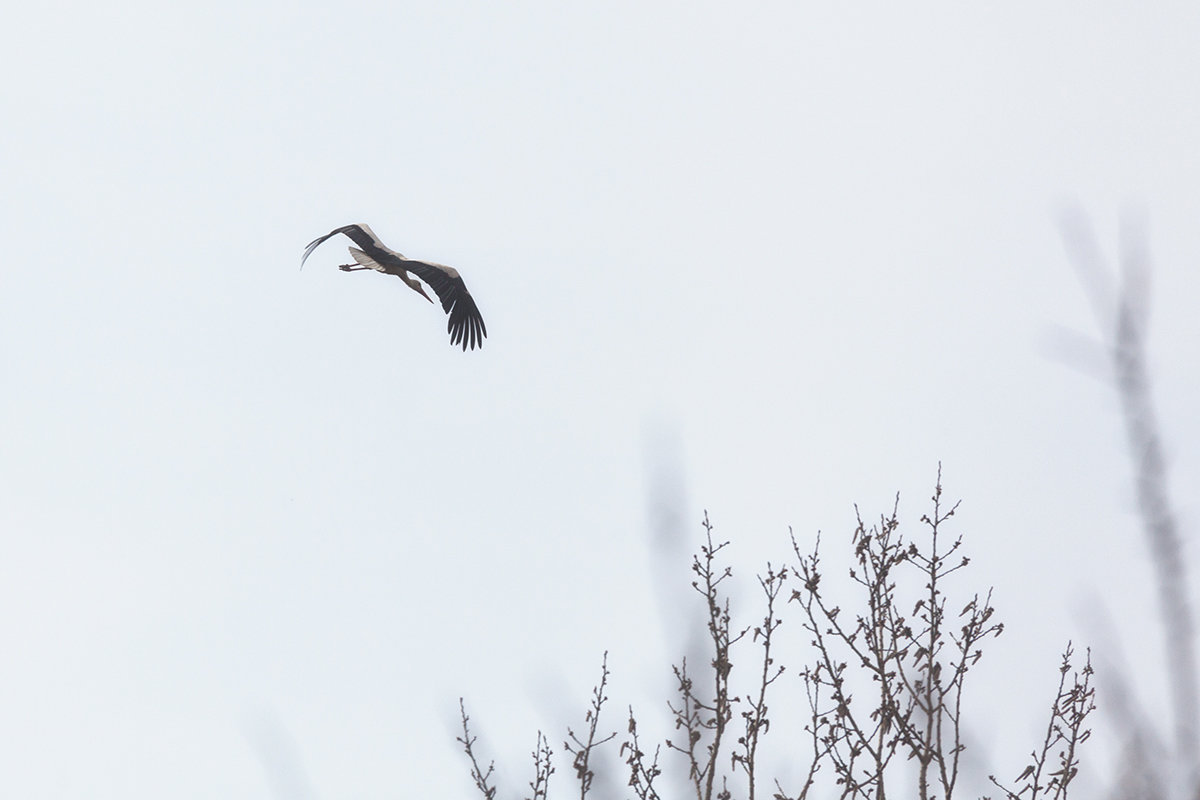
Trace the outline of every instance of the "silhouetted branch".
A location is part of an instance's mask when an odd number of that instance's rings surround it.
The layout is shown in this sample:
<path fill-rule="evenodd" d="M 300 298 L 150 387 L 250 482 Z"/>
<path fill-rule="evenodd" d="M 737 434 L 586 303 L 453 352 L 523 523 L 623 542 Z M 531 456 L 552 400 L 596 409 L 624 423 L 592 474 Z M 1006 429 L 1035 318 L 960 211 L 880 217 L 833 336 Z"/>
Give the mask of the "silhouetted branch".
<path fill-rule="evenodd" d="M 628 784 L 634 791 L 639 800 L 660 800 L 654 786 L 654 781 L 661 773 L 658 764 L 660 748 L 656 746 L 653 758 L 647 766 L 645 759 L 645 754 L 641 748 L 637 732 L 637 724 L 631 706 L 629 712 L 628 734 L 631 738 L 622 744 L 620 752 L 624 757 L 627 749 L 626 763 L 630 769 L 630 776 Z"/>
<path fill-rule="evenodd" d="M 465 702 L 460 696 L 460 711 L 463 734 L 456 740 L 462 744 L 471 765 L 471 776 L 476 786 L 486 800 L 493 800 L 497 789 L 490 785 L 489 781 L 494 771 L 494 762 L 490 762 L 486 771 L 481 769 L 477 760 L 474 748 L 477 737 L 471 735 L 469 728 L 469 718 L 465 711 Z"/>
<path fill-rule="evenodd" d="M 585 716 L 585 720 L 588 725 L 586 738 L 582 740 L 568 727 L 568 741 L 564 743 L 564 750 L 573 756 L 573 767 L 580 785 L 580 799 L 585 800 L 596 774 L 591 766 L 591 759 L 595 749 L 617 737 L 615 732 L 597 741 L 596 734 L 603 705 L 608 698 L 604 693 L 609 675 L 607 667 L 607 651 L 602 659 L 602 673 L 600 681 L 593 691 L 592 702 Z"/>
<path fill-rule="evenodd" d="M 1031 761 L 1016 779 L 1020 785 L 1016 790 L 1006 787 L 993 776 L 989 776 L 991 782 L 1003 791 L 1008 800 L 1036 800 L 1041 797 L 1062 800 L 1067 797 L 1068 786 L 1078 773 L 1077 747 L 1090 738 L 1091 731 L 1082 727 L 1094 707 L 1094 690 L 1089 683 L 1093 672 L 1089 653 L 1081 670 L 1074 672 L 1071 660 L 1074 653 L 1072 646 L 1068 643 L 1060 668 L 1060 679 L 1045 737 L 1041 748 L 1031 753 Z M 1071 674 L 1071 685 L 1067 686 L 1067 674 Z"/>

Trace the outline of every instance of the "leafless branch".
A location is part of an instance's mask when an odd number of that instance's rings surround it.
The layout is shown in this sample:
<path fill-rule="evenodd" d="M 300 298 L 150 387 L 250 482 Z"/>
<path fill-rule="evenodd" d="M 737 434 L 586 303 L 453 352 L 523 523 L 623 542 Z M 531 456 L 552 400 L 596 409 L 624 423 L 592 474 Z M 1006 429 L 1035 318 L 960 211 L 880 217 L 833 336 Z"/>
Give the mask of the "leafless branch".
<path fill-rule="evenodd" d="M 605 694 L 609 672 L 607 668 L 607 651 L 602 659 L 602 675 L 598 685 L 594 687 L 591 705 L 586 713 L 587 733 L 585 739 L 581 739 L 568 727 L 568 741 L 564 743 L 564 750 L 573 756 L 573 767 L 580 785 L 580 799 L 585 800 L 595 777 L 591 762 L 595 749 L 616 737 L 616 732 L 597 740 L 597 729 L 603 705 L 608 698 Z"/>
<path fill-rule="evenodd" d="M 469 728 L 469 718 L 465 710 L 464 700 L 460 696 L 460 711 L 463 734 L 456 740 L 462 744 L 471 765 L 471 776 L 477 788 L 486 800 L 493 800 L 497 789 L 490 785 L 489 781 L 494 771 L 494 762 L 490 762 L 486 770 L 482 770 L 475 754 L 474 747 L 477 737 L 471 735 Z"/>

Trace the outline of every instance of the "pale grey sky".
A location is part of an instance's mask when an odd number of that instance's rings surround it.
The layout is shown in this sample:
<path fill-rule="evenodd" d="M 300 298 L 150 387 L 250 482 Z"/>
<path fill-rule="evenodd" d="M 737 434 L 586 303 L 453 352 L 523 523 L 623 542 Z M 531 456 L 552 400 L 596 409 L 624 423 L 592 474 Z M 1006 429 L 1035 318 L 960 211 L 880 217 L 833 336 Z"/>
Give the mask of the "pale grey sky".
<path fill-rule="evenodd" d="M 1110 255 L 1123 209 L 1145 218 L 1156 272 L 1150 349 L 1183 525 L 1196 530 L 1200 225 L 1200 9 L 1193 3 L 822 4 L 818 3 L 268 3 L 28 3 L 10 10 L 0 37 L 4 260 L 0 313 L 0 543 L 0 793 L 14 797 L 272 797 L 261 751 L 297 761 L 315 797 L 469 793 L 449 724 L 461 693 L 517 788 L 539 724 L 562 738 L 545 685 L 580 708 L 607 648 L 617 706 L 665 687 L 675 642 L 661 629 L 655 582 L 678 580 L 648 555 L 652 479 L 661 462 L 682 465 L 680 512 L 697 538 L 703 507 L 729 538 L 748 587 L 759 564 L 785 556 L 787 528 L 837 544 L 852 531 L 854 501 L 873 517 L 899 492 L 914 532 L 941 459 L 977 571 L 1010 628 L 989 652 L 979 697 L 996 759 L 1019 758 L 1040 720 L 1064 640 L 1085 641 L 1084 598 L 1104 597 L 1141 663 L 1158 663 L 1157 641 L 1139 620 L 1154 611 L 1115 402 L 1108 388 L 1044 356 L 1055 325 L 1093 333 L 1089 307 L 1063 252 L 1055 216 L 1072 203 L 1090 214 Z M 347 222 L 367 222 L 393 249 L 460 269 L 490 330 L 484 349 L 466 354 L 448 345 L 443 314 L 390 277 L 337 272 L 346 241 L 329 241 L 297 272 L 305 243 Z"/>

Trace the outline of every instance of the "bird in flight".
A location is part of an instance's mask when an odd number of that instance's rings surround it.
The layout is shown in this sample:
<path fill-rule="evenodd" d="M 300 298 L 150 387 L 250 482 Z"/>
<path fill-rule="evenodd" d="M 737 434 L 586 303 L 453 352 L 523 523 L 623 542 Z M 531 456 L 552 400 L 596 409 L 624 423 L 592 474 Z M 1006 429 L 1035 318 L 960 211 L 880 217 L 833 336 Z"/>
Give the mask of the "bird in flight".
<path fill-rule="evenodd" d="M 348 248 L 357 265 L 340 265 L 339 269 L 346 272 L 370 269 L 399 277 L 407 285 L 431 302 L 420 281 L 424 281 L 435 292 L 448 316 L 448 330 L 453 346 L 461 343 L 462 349 L 481 347 L 487 334 L 484 322 L 476 304 L 456 269 L 440 264 L 410 259 L 384 245 L 377 235 L 366 224 L 353 224 L 338 228 L 314 240 L 306 247 L 301 262 L 301 269 L 307 259 L 320 244 L 339 233 L 344 234 L 360 247 Z"/>

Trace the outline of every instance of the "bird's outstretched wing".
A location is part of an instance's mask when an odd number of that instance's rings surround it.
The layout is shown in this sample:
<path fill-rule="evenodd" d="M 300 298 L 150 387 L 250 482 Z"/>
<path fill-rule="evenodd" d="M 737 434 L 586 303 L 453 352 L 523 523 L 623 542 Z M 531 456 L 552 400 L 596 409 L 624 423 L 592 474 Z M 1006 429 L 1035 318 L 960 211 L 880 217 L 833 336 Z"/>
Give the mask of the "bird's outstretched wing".
<path fill-rule="evenodd" d="M 485 324 L 474 300 L 457 270 L 444 265 L 410 259 L 403 259 L 405 269 L 414 274 L 431 287 L 441 301 L 444 311 L 449 315 L 448 326 L 452 345 L 461 344 L 463 350 L 481 347 L 487 333 Z"/>
<path fill-rule="evenodd" d="M 320 244 L 338 234 L 345 234 L 357 244 L 369 252 L 378 250 L 402 258 L 401 254 L 388 248 L 366 224 L 353 224 L 338 228 L 325 235 L 314 240 L 307 245 L 304 251 L 301 262 L 301 269 L 308 258 Z"/>

